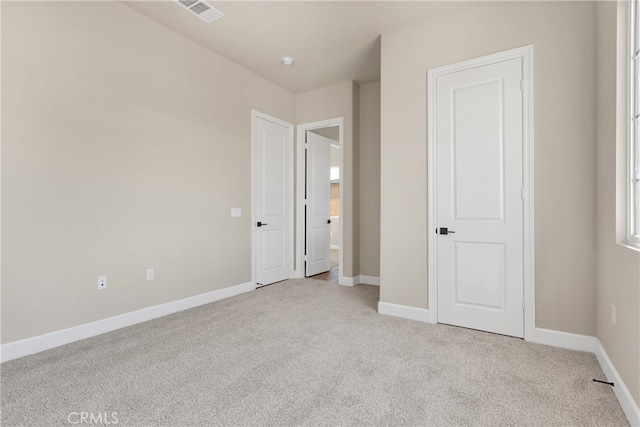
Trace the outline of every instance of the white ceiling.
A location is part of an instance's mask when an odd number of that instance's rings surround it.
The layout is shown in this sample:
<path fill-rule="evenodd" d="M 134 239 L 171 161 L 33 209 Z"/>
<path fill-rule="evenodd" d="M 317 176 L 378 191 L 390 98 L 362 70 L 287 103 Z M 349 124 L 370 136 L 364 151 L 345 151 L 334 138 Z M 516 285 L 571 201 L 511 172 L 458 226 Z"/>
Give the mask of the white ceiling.
<path fill-rule="evenodd" d="M 293 92 L 298 93 L 353 79 L 360 84 L 380 80 L 380 34 L 391 29 L 424 19 L 452 8 L 463 6 L 465 2 L 447 1 L 208 1 L 224 13 L 224 17 L 210 24 L 204 22 L 172 1 L 125 1 L 124 4 L 201 45 Z M 293 56 L 295 65 L 288 67 L 281 63 L 282 56 Z"/>

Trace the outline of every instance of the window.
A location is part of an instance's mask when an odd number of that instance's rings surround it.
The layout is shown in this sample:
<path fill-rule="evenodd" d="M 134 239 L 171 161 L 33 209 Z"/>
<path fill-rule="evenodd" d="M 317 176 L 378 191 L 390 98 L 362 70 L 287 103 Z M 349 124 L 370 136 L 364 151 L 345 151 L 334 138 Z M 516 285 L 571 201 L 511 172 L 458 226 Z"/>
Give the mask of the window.
<path fill-rule="evenodd" d="M 339 170 L 339 166 L 332 166 L 330 169 L 330 181 L 335 182 L 339 181 L 340 177 Z"/>
<path fill-rule="evenodd" d="M 629 28 L 630 32 L 629 43 L 630 50 L 629 73 L 629 116 L 630 120 L 629 127 L 628 150 L 628 208 L 627 227 L 628 243 L 636 247 L 640 247 L 640 9 L 637 0 L 632 0 L 630 4 L 630 17 Z"/>

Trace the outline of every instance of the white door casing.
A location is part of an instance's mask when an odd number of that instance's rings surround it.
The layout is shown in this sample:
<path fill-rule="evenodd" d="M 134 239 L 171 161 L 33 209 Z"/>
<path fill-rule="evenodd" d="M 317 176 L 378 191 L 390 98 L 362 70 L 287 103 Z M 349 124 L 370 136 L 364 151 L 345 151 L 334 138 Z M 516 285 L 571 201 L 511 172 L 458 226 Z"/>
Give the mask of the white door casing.
<path fill-rule="evenodd" d="M 292 272 L 293 248 L 293 125 L 258 112 L 253 111 L 253 207 L 252 214 L 253 240 L 253 281 L 258 286 L 271 284 L 291 277 Z"/>
<path fill-rule="evenodd" d="M 531 339 L 532 313 L 528 313 L 527 333 L 525 333 L 525 295 L 532 295 L 532 229 L 531 200 L 530 140 L 529 107 L 525 101 L 525 91 L 530 89 L 530 57 L 521 49 L 430 71 L 430 223 L 430 309 L 435 321 L 513 336 Z M 456 234 L 434 234 L 445 226 Z"/>
<path fill-rule="evenodd" d="M 306 167 L 306 267 L 305 276 L 312 276 L 329 271 L 331 267 L 330 244 L 330 153 L 332 140 L 312 132 L 306 131 L 306 150 L 307 156 Z"/>

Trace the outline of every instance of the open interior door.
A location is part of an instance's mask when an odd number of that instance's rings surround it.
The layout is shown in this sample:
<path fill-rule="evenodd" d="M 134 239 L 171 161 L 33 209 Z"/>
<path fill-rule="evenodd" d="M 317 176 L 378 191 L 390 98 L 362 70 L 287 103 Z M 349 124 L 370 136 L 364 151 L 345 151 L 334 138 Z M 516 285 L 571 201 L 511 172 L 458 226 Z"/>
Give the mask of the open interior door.
<path fill-rule="evenodd" d="M 311 132 L 306 132 L 306 156 L 307 160 L 306 177 L 306 261 L 305 277 L 308 277 L 329 271 L 331 267 L 330 246 L 330 158 L 331 140 Z"/>

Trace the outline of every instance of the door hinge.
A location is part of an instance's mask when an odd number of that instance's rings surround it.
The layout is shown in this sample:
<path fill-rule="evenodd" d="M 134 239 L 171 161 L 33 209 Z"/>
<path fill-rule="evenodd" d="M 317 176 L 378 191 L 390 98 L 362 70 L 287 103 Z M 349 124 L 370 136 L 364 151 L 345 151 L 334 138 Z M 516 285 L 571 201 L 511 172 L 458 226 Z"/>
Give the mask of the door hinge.
<path fill-rule="evenodd" d="M 522 298 L 522 309 L 525 309 L 525 298 Z"/>
<path fill-rule="evenodd" d="M 520 89 L 523 93 L 524 87 L 524 81 L 522 80 L 520 80 Z"/>
<path fill-rule="evenodd" d="M 521 188 L 521 199 L 524 200 L 525 200 L 525 192 L 524 188 Z"/>
<path fill-rule="evenodd" d="M 308 261 L 308 255 L 304 255 L 304 260 L 305 262 Z"/>

